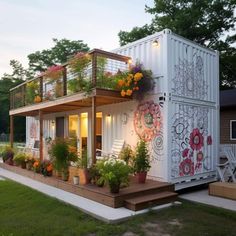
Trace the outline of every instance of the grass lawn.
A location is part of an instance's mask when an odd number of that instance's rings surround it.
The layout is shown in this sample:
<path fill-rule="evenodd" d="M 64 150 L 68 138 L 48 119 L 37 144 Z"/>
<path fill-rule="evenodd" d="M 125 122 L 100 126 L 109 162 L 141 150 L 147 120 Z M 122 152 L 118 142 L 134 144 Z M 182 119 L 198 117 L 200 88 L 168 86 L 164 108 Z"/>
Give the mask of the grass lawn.
<path fill-rule="evenodd" d="M 196 235 L 201 236 L 206 235 L 211 236 L 231 236 L 236 235 L 236 213 L 220 209 L 205 206 L 184 201 L 182 205 L 155 212 L 151 211 L 144 215 L 135 217 L 125 222 L 119 224 L 113 225 L 106 224 L 83 213 L 77 209 L 29 188 L 14 182 L 6 180 L 7 181 L 0 181 L 0 236 L 25 236 L 32 235 L 36 236 L 70 235 L 124 235 L 128 236 L 141 235 L 166 235 L 164 236 L 173 235 L 189 236 Z"/>

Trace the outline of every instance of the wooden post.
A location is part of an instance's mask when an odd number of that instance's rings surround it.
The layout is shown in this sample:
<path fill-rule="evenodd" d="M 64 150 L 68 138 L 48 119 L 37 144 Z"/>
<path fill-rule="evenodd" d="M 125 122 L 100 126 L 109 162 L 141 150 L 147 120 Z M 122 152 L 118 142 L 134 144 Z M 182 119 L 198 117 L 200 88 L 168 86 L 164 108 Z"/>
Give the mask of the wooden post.
<path fill-rule="evenodd" d="M 64 66 L 63 75 L 63 96 L 66 96 L 67 94 L 67 70 L 66 66 Z"/>
<path fill-rule="evenodd" d="M 40 109 L 39 111 L 39 124 L 40 136 L 40 140 L 39 153 L 40 161 L 44 160 L 43 159 L 43 113 Z"/>
<path fill-rule="evenodd" d="M 91 144 L 92 151 L 91 149 L 92 153 L 92 163 L 95 164 L 96 162 L 96 97 L 92 97 L 92 111 L 91 124 L 92 122 L 91 130 L 92 146 Z"/>
<path fill-rule="evenodd" d="M 39 82 L 39 93 L 41 94 L 39 94 L 41 98 L 41 103 L 43 100 L 43 77 L 40 77 Z"/>
<path fill-rule="evenodd" d="M 92 55 L 92 86 L 93 88 L 96 87 L 97 72 L 97 55 L 95 51 Z"/>
<path fill-rule="evenodd" d="M 10 145 L 13 149 L 14 135 L 14 119 L 13 115 L 10 115 Z"/>

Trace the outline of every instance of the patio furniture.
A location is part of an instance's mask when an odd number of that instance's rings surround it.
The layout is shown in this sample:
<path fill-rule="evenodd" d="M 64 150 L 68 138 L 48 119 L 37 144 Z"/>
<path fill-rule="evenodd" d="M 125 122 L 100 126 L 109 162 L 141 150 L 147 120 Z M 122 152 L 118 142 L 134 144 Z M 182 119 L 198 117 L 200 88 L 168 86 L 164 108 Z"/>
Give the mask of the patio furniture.
<path fill-rule="evenodd" d="M 111 157 L 118 158 L 118 157 L 124 146 L 125 141 L 122 139 L 115 139 L 113 142 L 113 144 L 110 152 L 105 151 L 100 149 L 96 149 L 96 153 L 99 155 L 96 155 L 96 159 L 100 160 L 105 158 L 107 157 Z"/>
<path fill-rule="evenodd" d="M 226 159 L 224 163 L 219 163 L 216 167 L 217 170 L 219 175 L 222 182 L 236 182 L 236 175 L 235 177 L 236 171 L 236 158 L 232 151 L 231 147 L 224 147 L 221 152 L 220 155 L 221 159 L 223 157 L 227 158 Z"/>
<path fill-rule="evenodd" d="M 39 155 L 39 147 L 40 143 L 39 140 L 34 140 L 29 142 L 24 146 L 17 146 L 17 148 L 20 152 L 29 153 L 33 155 L 33 157 L 38 157 Z"/>

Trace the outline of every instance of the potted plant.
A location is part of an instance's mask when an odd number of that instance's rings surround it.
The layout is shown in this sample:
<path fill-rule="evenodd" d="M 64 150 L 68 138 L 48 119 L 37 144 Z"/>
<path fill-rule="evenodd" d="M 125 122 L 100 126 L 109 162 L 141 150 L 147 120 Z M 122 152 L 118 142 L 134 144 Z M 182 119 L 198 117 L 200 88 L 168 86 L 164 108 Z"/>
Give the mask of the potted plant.
<path fill-rule="evenodd" d="M 22 169 L 26 169 L 26 154 L 22 152 L 17 153 L 14 157 L 13 160 L 16 164 L 16 165 L 20 165 Z"/>
<path fill-rule="evenodd" d="M 120 188 L 121 184 L 127 184 L 129 181 L 129 175 L 131 171 L 130 167 L 127 165 L 125 161 L 118 159 L 112 158 L 108 158 L 110 159 L 99 161 L 98 164 L 98 168 L 101 175 L 101 180 L 104 180 L 105 183 L 109 185 L 110 192 L 113 193 L 119 193 Z"/>
<path fill-rule="evenodd" d="M 14 149 L 9 146 L 5 146 L 5 147 L 2 153 L 3 162 L 7 163 L 5 164 L 13 165 Z"/>
<path fill-rule="evenodd" d="M 133 160 L 134 158 L 134 154 L 133 150 L 132 150 L 130 145 L 126 145 L 121 151 L 119 155 L 119 159 L 123 160 L 128 164 L 132 165 Z"/>
<path fill-rule="evenodd" d="M 141 139 L 138 143 L 136 147 L 136 151 L 134 161 L 134 170 L 136 174 L 138 182 L 141 183 L 145 183 L 147 173 L 151 166 L 150 167 L 150 163 L 149 159 L 150 157 L 146 142 L 145 141 Z"/>
<path fill-rule="evenodd" d="M 30 154 L 26 154 L 26 169 L 28 170 L 32 170 L 33 166 L 33 165 L 35 161 L 34 157 Z"/>
<path fill-rule="evenodd" d="M 53 164 L 54 169 L 61 173 L 62 177 L 63 180 L 66 181 L 68 180 L 69 174 L 68 168 L 71 161 L 74 161 L 74 163 L 77 159 L 77 153 L 73 150 L 69 148 L 69 145 L 67 140 L 63 138 L 56 138 L 52 143 L 49 152 L 50 157 L 51 161 Z"/>
<path fill-rule="evenodd" d="M 81 156 L 78 160 L 77 168 L 78 166 L 79 170 L 78 168 L 79 178 L 79 180 L 81 185 L 84 185 L 89 183 L 89 179 L 88 164 L 88 157 L 87 150 L 83 150 Z"/>
<path fill-rule="evenodd" d="M 48 160 L 45 160 L 41 162 L 40 165 L 40 170 L 43 175 L 43 176 L 47 177 L 45 176 L 52 176 L 53 167 L 52 163 Z"/>
<path fill-rule="evenodd" d="M 35 160 L 33 164 L 33 167 L 32 168 L 35 173 L 40 173 L 40 161 L 39 160 Z"/>
<path fill-rule="evenodd" d="M 97 164 L 93 165 L 92 167 L 90 167 L 89 171 L 90 179 L 91 183 L 97 185 L 99 187 L 103 187 L 104 185 L 104 181 L 101 177 L 101 175 L 99 171 L 99 164 Z"/>

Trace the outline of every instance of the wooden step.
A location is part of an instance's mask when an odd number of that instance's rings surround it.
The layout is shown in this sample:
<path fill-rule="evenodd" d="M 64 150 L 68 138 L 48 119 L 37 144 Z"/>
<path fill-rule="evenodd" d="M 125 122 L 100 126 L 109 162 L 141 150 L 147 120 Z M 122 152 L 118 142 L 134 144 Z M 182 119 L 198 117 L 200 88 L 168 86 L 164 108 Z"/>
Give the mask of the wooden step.
<path fill-rule="evenodd" d="M 150 194 L 142 196 L 135 197 L 125 200 L 125 207 L 131 210 L 136 211 L 162 204 L 169 203 L 175 201 L 178 194 L 174 192 L 165 191 L 165 192 Z"/>

